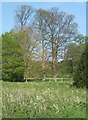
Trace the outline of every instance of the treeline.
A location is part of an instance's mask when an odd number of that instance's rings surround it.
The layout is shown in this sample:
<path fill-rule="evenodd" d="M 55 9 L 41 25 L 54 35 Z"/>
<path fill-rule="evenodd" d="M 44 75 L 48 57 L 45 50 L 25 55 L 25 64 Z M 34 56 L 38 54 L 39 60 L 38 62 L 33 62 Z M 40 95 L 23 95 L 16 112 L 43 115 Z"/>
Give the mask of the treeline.
<path fill-rule="evenodd" d="M 74 21 L 74 17 L 73 15 L 69 15 L 64 12 L 58 10 L 58 8 L 52 8 L 49 10 L 45 10 L 41 9 L 35 10 L 30 6 L 24 5 L 18 7 L 15 13 L 16 25 L 13 30 L 9 32 L 2 35 L 2 51 L 3 49 L 2 56 L 2 65 L 3 71 L 2 78 L 3 80 L 12 81 L 23 81 L 30 77 L 45 79 L 45 77 L 53 77 L 53 78 L 65 76 L 66 77 L 68 76 L 73 77 L 77 68 L 77 64 L 79 63 L 80 57 L 83 52 L 85 48 L 85 37 L 78 32 L 77 25 Z"/>

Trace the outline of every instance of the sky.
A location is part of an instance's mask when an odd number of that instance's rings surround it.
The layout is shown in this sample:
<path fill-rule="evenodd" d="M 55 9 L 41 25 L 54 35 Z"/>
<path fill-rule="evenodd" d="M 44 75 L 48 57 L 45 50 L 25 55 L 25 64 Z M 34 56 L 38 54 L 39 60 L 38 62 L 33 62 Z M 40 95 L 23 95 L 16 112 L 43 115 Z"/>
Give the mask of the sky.
<path fill-rule="evenodd" d="M 68 14 L 73 14 L 75 16 L 74 23 L 75 21 L 78 25 L 78 27 L 79 33 L 80 33 L 84 35 L 86 35 L 86 2 L 4 2 L 0 3 L 0 15 L 1 13 L 1 6 L 2 8 L 2 19 L 0 16 L 0 24 L 2 20 L 2 33 L 7 32 L 8 32 L 13 28 L 16 23 L 15 22 L 15 17 L 14 19 L 15 13 L 16 8 L 17 10 L 17 6 L 22 5 L 22 4 L 29 5 L 36 9 L 42 8 L 43 9 L 48 10 L 53 7 L 58 7 L 60 11 L 66 12 Z M 0 33 L 1 35 L 1 30 Z"/>

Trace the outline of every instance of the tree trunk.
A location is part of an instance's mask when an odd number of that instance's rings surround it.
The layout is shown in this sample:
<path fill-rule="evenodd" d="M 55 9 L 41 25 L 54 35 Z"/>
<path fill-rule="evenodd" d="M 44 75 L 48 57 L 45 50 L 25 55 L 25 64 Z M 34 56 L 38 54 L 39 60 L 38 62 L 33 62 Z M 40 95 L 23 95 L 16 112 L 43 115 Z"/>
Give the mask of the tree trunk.
<path fill-rule="evenodd" d="M 45 65 L 44 52 L 44 41 L 42 41 L 42 80 L 45 80 Z"/>
<path fill-rule="evenodd" d="M 58 46 L 56 46 L 55 50 L 56 48 L 55 53 L 55 76 L 56 78 L 58 67 L 58 57 L 57 59 L 58 53 Z"/>
<path fill-rule="evenodd" d="M 56 77 L 55 76 L 55 55 L 54 46 L 54 42 L 53 33 L 52 36 L 52 40 L 51 38 L 52 42 L 52 78 Z"/>

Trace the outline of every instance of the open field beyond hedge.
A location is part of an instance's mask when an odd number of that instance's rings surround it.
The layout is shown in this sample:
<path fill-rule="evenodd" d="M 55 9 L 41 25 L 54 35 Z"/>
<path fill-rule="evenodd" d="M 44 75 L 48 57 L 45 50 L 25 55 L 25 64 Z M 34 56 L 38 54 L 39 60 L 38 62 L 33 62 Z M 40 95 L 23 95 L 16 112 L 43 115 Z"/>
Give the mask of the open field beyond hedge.
<path fill-rule="evenodd" d="M 36 82 L 30 81 L 32 82 L 17 82 L 2 82 L 3 87 L 2 96 L 3 109 L 2 112 L 3 118 L 85 118 L 86 116 L 86 90 L 84 89 L 78 89 L 74 87 L 70 87 L 70 83 L 71 85 L 72 81 L 60 81 L 54 82 L 56 81 L 50 81 Z"/>

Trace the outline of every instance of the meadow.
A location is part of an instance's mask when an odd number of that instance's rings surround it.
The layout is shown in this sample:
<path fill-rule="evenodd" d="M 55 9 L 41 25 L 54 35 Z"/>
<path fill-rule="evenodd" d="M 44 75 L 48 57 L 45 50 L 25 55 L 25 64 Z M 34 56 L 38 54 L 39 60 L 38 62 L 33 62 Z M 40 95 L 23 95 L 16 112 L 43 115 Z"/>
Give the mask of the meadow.
<path fill-rule="evenodd" d="M 19 82 L 2 82 L 3 89 L 2 92 L 2 105 L 3 103 L 2 116 L 4 118 L 86 118 L 86 90 L 81 88 L 70 87 L 71 81 L 63 80 L 65 81 L 56 81 L 58 82 L 52 81 L 43 81 Z"/>

